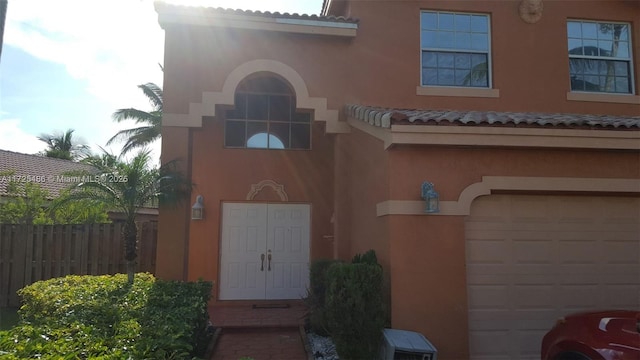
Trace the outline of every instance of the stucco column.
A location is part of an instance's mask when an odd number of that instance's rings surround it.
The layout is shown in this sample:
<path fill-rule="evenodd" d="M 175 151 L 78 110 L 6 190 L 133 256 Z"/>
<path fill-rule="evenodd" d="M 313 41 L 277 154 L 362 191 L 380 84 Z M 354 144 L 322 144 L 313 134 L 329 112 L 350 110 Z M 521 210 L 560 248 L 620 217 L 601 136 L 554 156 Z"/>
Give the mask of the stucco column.
<path fill-rule="evenodd" d="M 176 206 L 164 206 L 160 208 L 159 217 L 156 262 L 156 276 L 163 279 L 174 280 L 187 280 L 187 270 L 188 236 L 190 221 L 190 199 L 185 199 Z M 189 134 L 189 129 L 180 127 L 164 127 L 162 133 L 162 153 L 161 160 L 163 164 L 173 160 L 177 160 L 177 169 L 190 179 L 191 175 L 191 160 Z"/>

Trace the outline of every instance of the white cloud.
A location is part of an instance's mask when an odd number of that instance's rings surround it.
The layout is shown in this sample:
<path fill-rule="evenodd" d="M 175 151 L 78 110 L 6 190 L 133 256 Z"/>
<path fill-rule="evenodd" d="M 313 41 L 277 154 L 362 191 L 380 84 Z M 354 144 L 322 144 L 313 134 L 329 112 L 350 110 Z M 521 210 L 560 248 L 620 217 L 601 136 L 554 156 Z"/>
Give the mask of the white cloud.
<path fill-rule="evenodd" d="M 88 94 L 100 100 L 110 109 L 133 107 L 146 110 L 151 106 L 136 86 L 150 81 L 162 86 L 163 75 L 157 64 L 164 61 L 164 33 L 159 24 L 152 0 L 121 0 L 99 1 L 75 0 L 21 0 L 9 2 L 4 37 L 5 44 L 17 47 L 37 58 L 63 65 L 71 76 L 85 84 Z M 169 0 L 169 2 L 189 5 L 288 12 L 317 13 L 323 0 L 270 0 Z M 0 148 L 29 153 L 40 151 L 45 147 L 35 136 L 20 129 L 20 121 L 15 119 L 0 119 Z M 110 121 L 97 121 L 93 123 L 65 123 L 62 129 L 75 128 L 78 134 L 85 138 L 94 151 L 98 151 L 97 145 L 104 146 L 107 140 L 119 130 L 136 126 L 132 123 L 117 124 Z M 85 114 L 94 119 L 109 119 L 110 114 Z M 160 156 L 160 142 L 153 146 L 155 158 Z M 116 145 L 109 148 L 115 153 L 119 153 L 120 147 Z M 68 118 L 68 114 L 62 114 L 61 119 Z"/>
<path fill-rule="evenodd" d="M 43 150 L 47 146 L 39 140 L 38 140 L 36 136 L 29 134 L 20 128 L 20 119 L 0 119 L 0 149 L 29 154 L 34 154 Z"/>
<path fill-rule="evenodd" d="M 146 102 L 131 103 L 130 99 L 139 92 L 135 85 L 152 81 L 162 86 L 163 75 L 157 64 L 164 61 L 164 32 L 159 26 L 152 0 L 121 0 L 99 1 L 73 0 L 22 0 L 11 2 L 8 11 L 4 40 L 6 44 L 18 47 L 35 57 L 64 65 L 70 75 L 79 80 L 87 80 L 87 91 L 116 108 L 127 106 L 147 106 Z M 196 6 L 222 7 L 289 12 L 318 12 L 322 0 L 308 1 L 286 0 L 218 0 L 214 1 L 198 0 L 170 0 L 170 2 Z"/>
<path fill-rule="evenodd" d="M 24 0 L 11 3 L 7 16 L 5 35 L 5 43 L 19 48 L 38 58 L 64 65 L 70 75 L 79 80 L 86 80 L 88 92 L 114 107 L 135 106 L 148 106 L 144 101 L 132 104 L 130 100 L 139 91 L 135 85 L 151 81 L 162 85 L 162 74 L 157 65 L 163 61 L 163 32 L 157 22 L 157 16 L 151 2 L 124 0 L 114 0 L 106 2 L 75 0 L 47 1 L 38 0 Z"/>

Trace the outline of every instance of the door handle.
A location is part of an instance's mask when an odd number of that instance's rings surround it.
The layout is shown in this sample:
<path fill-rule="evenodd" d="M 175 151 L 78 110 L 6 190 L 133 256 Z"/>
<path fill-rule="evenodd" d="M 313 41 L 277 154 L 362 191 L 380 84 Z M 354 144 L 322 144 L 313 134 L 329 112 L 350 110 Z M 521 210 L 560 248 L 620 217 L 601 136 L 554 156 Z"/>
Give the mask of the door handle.
<path fill-rule="evenodd" d="M 268 261 L 268 271 L 271 271 L 271 262 L 272 256 L 270 252 L 267 257 Z"/>
<path fill-rule="evenodd" d="M 260 257 L 261 259 L 261 271 L 264 271 L 264 263 L 265 255 L 263 254 L 262 253 Z"/>

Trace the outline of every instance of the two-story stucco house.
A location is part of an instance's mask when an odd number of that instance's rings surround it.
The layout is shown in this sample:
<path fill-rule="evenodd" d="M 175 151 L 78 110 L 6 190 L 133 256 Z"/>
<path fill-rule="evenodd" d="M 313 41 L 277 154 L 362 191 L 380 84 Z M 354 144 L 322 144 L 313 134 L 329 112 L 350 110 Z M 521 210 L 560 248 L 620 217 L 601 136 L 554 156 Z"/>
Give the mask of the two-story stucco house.
<path fill-rule="evenodd" d="M 355 254 L 374 248 L 387 274 L 392 327 L 422 332 L 439 350 L 439 359 L 539 359 L 540 339 L 560 315 L 583 310 L 640 307 L 640 9 L 638 1 L 399 1 L 324 0 L 321 15 L 299 15 L 155 4 L 166 37 L 162 160 L 178 159 L 196 184 L 190 204 L 161 211 L 156 274 L 164 278 L 214 280 L 213 304 L 300 299 L 308 283 L 308 263 L 319 258 L 349 259 Z M 439 195 L 439 212 L 426 212 L 420 187 L 428 181 Z M 191 219 L 191 206 L 201 195 L 204 218 Z"/>

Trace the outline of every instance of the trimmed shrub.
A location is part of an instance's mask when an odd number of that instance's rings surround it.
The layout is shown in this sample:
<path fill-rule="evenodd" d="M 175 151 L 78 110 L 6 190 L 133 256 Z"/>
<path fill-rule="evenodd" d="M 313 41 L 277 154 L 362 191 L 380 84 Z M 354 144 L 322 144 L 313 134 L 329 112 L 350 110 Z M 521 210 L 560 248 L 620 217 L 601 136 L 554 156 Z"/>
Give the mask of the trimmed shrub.
<path fill-rule="evenodd" d="M 328 324 L 326 318 L 325 308 L 326 300 L 326 295 L 329 284 L 327 276 L 327 271 L 331 265 L 340 261 L 338 260 L 320 259 L 312 262 L 310 266 L 310 285 L 307 296 L 305 300 L 309 310 L 309 323 L 312 331 L 318 335 L 325 336 L 329 336 Z"/>
<path fill-rule="evenodd" d="M 331 334 L 336 345 L 336 349 L 341 359 L 370 359 L 377 358 L 385 320 L 385 313 L 382 292 L 383 273 L 382 268 L 376 263 L 361 262 L 353 264 L 334 264 L 328 269 L 327 276 L 329 280 L 329 286 L 326 301 L 326 314 Z"/>
<path fill-rule="evenodd" d="M 373 265 L 378 265 L 377 257 L 375 251 L 371 249 L 372 250 L 370 250 L 363 254 L 357 254 L 353 257 L 352 262 L 353 263 L 361 263 Z"/>
<path fill-rule="evenodd" d="M 90 358 L 113 359 L 190 359 L 197 356 L 203 356 L 207 341 L 205 328 L 209 318 L 206 309 L 212 285 L 205 282 L 187 283 L 158 281 L 150 274 L 137 274 L 133 285 L 128 285 L 126 274 L 97 276 L 70 276 L 38 282 L 19 290 L 24 304 L 20 310 L 21 322 L 11 330 L 0 333 L 0 357 L 10 359 L 32 358 L 53 359 L 86 359 Z"/>

